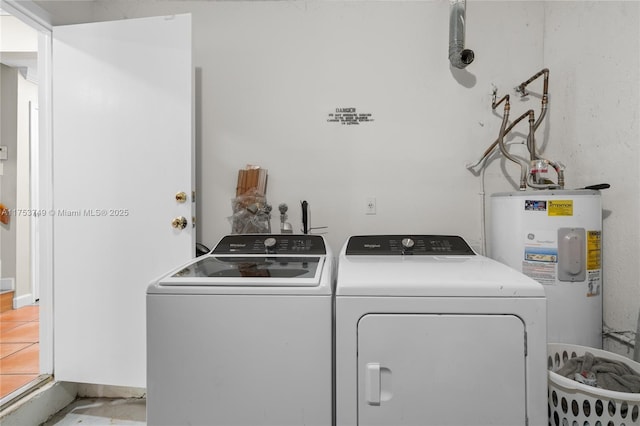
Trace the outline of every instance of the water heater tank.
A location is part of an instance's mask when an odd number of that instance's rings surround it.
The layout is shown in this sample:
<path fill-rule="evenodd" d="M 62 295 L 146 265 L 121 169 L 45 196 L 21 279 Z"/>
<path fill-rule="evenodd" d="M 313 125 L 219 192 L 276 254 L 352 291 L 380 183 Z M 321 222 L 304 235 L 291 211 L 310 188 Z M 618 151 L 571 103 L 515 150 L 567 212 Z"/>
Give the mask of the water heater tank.
<path fill-rule="evenodd" d="M 544 285 L 547 301 L 547 342 L 574 344 L 597 348 L 602 348 L 602 297 L 603 285 L 601 252 L 602 244 L 602 214 L 600 192 L 591 190 L 559 190 L 555 191 L 532 191 L 497 193 L 491 196 L 490 230 L 488 238 L 490 257 L 510 266 Z"/>

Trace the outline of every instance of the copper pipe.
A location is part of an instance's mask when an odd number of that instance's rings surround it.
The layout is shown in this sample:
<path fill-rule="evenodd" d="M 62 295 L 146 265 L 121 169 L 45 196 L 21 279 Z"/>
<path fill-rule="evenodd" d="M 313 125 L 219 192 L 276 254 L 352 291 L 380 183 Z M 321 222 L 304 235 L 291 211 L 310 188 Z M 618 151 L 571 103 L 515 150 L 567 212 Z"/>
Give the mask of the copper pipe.
<path fill-rule="evenodd" d="M 514 157 L 508 152 L 504 143 L 504 137 L 506 133 L 506 129 L 509 116 L 510 109 L 510 105 L 508 95 L 505 95 L 497 104 L 493 103 L 497 106 L 504 100 L 505 101 L 504 112 L 503 118 L 499 133 L 498 140 L 498 144 L 501 151 L 504 156 L 511 161 L 519 165 L 521 169 L 520 184 L 520 190 L 526 190 L 527 184 L 527 166 Z"/>
<path fill-rule="evenodd" d="M 535 124 L 535 129 L 533 130 L 537 130 L 538 127 L 544 118 L 546 114 L 548 101 L 548 95 L 543 93 L 542 102 L 540 115 L 539 117 Z"/>
<path fill-rule="evenodd" d="M 527 138 L 527 146 L 530 153 L 530 160 L 535 160 L 537 155 L 536 156 L 535 139 L 535 114 L 533 110 L 528 110 L 527 114 L 529 118 L 529 132 Z"/>
<path fill-rule="evenodd" d="M 519 85 L 516 89 L 523 96 L 527 96 L 526 87 L 541 76 L 544 76 L 543 83 L 543 89 L 540 114 L 538 118 L 535 122 L 532 128 L 532 132 L 535 133 L 547 114 L 548 104 L 549 72 L 549 68 L 544 68 L 527 80 Z M 557 174 L 558 178 L 558 184 L 535 185 L 530 183 L 530 186 L 541 189 L 564 188 L 564 171 L 562 166 L 558 163 L 542 158 L 537 152 L 534 135 L 533 134 L 528 142 L 528 148 L 531 160 L 545 160 L 553 167 Z"/>
<path fill-rule="evenodd" d="M 474 168 L 488 157 L 498 144 L 503 155 L 508 159 L 520 165 L 521 169 L 521 174 L 520 189 L 525 191 L 527 186 L 538 189 L 545 189 L 564 188 L 564 167 L 559 163 L 547 160 L 538 155 L 536 147 L 535 133 L 546 116 L 548 105 L 548 90 L 549 70 L 546 67 L 515 88 L 523 96 L 527 96 L 526 87 L 541 76 L 544 76 L 540 115 L 536 121 L 534 110 L 529 110 L 520 116 L 512 123 L 508 126 L 506 125 L 510 110 L 510 100 L 509 95 L 505 95 L 504 97 L 497 101 L 496 89 L 494 89 L 492 101 L 492 109 L 496 109 L 502 102 L 505 102 L 505 110 L 498 138 L 487 148 L 478 162 L 472 165 L 465 166 L 470 169 Z M 527 165 L 509 154 L 504 143 L 504 138 L 512 129 L 517 124 L 527 116 L 529 119 L 529 132 L 527 136 L 527 148 L 530 154 L 530 161 L 543 160 L 554 168 L 558 177 L 558 184 L 550 183 L 543 184 L 536 182 L 530 181 L 532 173 L 529 173 Z"/>
<path fill-rule="evenodd" d="M 544 75 L 544 91 L 542 99 L 542 108 L 540 116 L 534 125 L 534 132 L 538 128 L 546 114 L 548 101 L 548 82 L 549 70 L 546 68 L 537 73 L 529 79 L 519 85 L 516 89 L 517 92 L 521 93 L 521 96 L 526 96 L 526 86 L 542 75 Z M 485 151 L 478 162 L 471 166 L 466 166 L 469 168 L 475 167 L 483 161 L 495 148 L 499 142 L 497 138 Z M 508 102 L 510 98 L 508 94 L 506 95 L 496 102 L 497 95 L 494 90 L 492 102 L 492 109 L 496 108 L 505 100 Z M 529 112 L 527 111 L 506 128 L 504 135 L 506 136 L 518 122 L 528 116 Z M 534 155 L 537 155 L 534 150 Z M 530 149 L 528 143 L 528 149 Z"/>
<path fill-rule="evenodd" d="M 523 82 L 516 88 L 516 92 L 520 93 L 520 96 L 526 96 L 529 94 L 526 89 L 529 84 L 533 83 L 536 79 L 542 75 L 545 77 L 542 84 L 542 105 L 539 117 L 534 126 L 534 130 L 537 130 L 541 123 L 547 113 L 547 105 L 549 102 L 549 68 L 543 68 L 543 69 L 534 74 L 529 80 Z M 533 155 L 537 155 L 534 151 Z"/>
<path fill-rule="evenodd" d="M 525 96 L 529 93 L 526 92 L 526 86 L 533 82 L 540 76 L 544 75 L 543 90 L 543 97 L 548 94 L 548 89 L 549 69 L 545 68 L 540 71 L 524 82 L 519 85 L 516 89 L 517 92 L 521 93 L 521 96 Z"/>
<path fill-rule="evenodd" d="M 497 102 L 496 101 L 497 95 L 495 91 L 494 91 L 492 99 L 492 109 L 496 109 L 503 101 L 506 101 L 506 104 L 509 104 L 510 96 L 509 94 L 508 94 L 504 96 Z"/>
<path fill-rule="evenodd" d="M 505 136 L 523 119 L 528 116 L 529 112 L 526 112 L 520 116 L 505 129 L 504 136 Z M 483 154 L 481 158 L 478 162 L 479 163 L 487 157 L 494 149 L 498 144 L 500 140 L 496 139 Z M 508 95 L 504 96 L 508 98 Z M 501 102 L 505 99 L 503 98 L 504 99 L 499 102 Z"/>

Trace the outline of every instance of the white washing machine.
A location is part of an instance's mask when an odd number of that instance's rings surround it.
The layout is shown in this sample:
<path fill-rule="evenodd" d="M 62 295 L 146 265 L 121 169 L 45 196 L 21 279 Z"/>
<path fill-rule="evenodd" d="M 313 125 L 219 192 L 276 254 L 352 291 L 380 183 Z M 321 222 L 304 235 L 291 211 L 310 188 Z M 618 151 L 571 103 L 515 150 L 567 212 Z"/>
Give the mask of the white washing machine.
<path fill-rule="evenodd" d="M 404 235 L 352 236 L 340 252 L 336 292 L 336 425 L 382 425 L 391 426 L 414 425 L 462 426 L 499 425 L 547 425 L 546 302 L 542 285 L 501 263 L 475 254 L 462 238 L 454 236 Z"/>
<path fill-rule="evenodd" d="M 322 236 L 284 234 L 280 235 L 233 235 L 224 237 L 210 253 L 176 269 L 147 288 L 147 421 L 149 425 L 255 426 L 260 425 L 330 425 L 332 421 L 332 300 L 335 275 L 331 253 Z"/>

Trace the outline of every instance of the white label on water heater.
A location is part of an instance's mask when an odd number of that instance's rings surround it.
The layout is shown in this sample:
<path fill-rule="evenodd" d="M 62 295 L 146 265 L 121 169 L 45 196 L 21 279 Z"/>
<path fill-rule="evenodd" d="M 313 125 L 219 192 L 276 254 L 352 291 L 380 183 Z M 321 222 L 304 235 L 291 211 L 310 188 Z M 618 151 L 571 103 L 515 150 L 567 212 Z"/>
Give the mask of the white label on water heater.
<path fill-rule="evenodd" d="M 588 288 L 587 297 L 592 297 L 597 296 L 601 294 L 601 270 L 593 270 L 588 272 L 587 280 L 588 282 Z"/>
<path fill-rule="evenodd" d="M 537 281 L 541 284 L 546 285 L 552 285 L 556 283 L 556 271 L 555 264 L 542 263 L 536 262 L 530 262 L 524 261 L 523 263 L 522 272 L 529 277 Z"/>
<path fill-rule="evenodd" d="M 525 234 L 524 251 L 522 268 L 522 272 L 526 275 L 544 285 L 552 285 L 556 283 L 557 275 L 558 247 L 557 249 L 557 233 L 550 231 L 534 231 Z"/>

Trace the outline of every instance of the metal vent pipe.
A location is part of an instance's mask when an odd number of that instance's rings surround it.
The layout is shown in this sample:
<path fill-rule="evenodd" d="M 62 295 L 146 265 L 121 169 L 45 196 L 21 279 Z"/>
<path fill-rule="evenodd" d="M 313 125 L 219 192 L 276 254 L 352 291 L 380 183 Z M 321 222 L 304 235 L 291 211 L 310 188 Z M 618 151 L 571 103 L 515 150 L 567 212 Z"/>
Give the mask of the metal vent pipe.
<path fill-rule="evenodd" d="M 474 51 L 464 48 L 465 40 L 466 0 L 450 0 L 449 53 L 450 64 L 457 68 L 462 69 L 474 61 Z"/>

